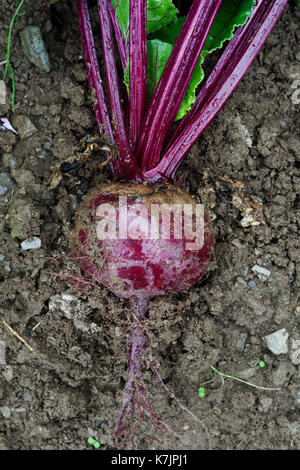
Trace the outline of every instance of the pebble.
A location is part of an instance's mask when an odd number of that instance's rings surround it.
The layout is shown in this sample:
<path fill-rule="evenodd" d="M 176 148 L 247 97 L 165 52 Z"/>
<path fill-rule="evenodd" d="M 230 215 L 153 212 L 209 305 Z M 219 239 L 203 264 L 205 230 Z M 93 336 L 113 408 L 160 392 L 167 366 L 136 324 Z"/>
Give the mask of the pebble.
<path fill-rule="evenodd" d="M 246 341 L 248 336 L 247 333 L 242 333 L 236 344 L 236 347 L 241 350 L 244 349 Z"/>
<path fill-rule="evenodd" d="M 52 23 L 50 19 L 48 19 L 45 24 L 44 28 L 44 32 L 47 33 L 49 33 L 53 28 L 53 27 Z"/>
<path fill-rule="evenodd" d="M 37 128 L 35 126 L 32 122 L 26 115 L 21 115 L 21 114 L 13 117 L 13 123 L 18 130 L 21 139 L 24 139 L 30 137 L 38 132 Z"/>
<path fill-rule="evenodd" d="M 0 365 L 5 365 L 6 363 L 6 347 L 5 343 L 1 340 L 0 341 Z"/>
<path fill-rule="evenodd" d="M 6 104 L 6 88 L 4 80 L 1 79 L 0 82 L 0 105 L 2 105 Z"/>
<path fill-rule="evenodd" d="M 2 372 L 2 374 L 3 376 L 7 382 L 10 382 L 13 378 L 13 368 L 9 366 Z"/>
<path fill-rule="evenodd" d="M 276 387 L 282 386 L 285 382 L 288 376 L 289 372 L 289 370 L 286 363 L 282 362 L 281 362 L 276 370 L 274 370 L 272 374 L 273 378 L 273 382 Z"/>
<path fill-rule="evenodd" d="M 25 240 L 34 234 L 38 236 L 40 227 L 39 220 L 39 214 L 36 210 L 35 212 L 32 202 L 29 198 L 24 197 L 20 195 L 17 195 L 12 198 L 8 212 L 10 216 L 8 220 L 10 229 L 11 237 L 13 238 L 17 237 L 21 240 Z M 30 224 L 27 223 L 30 219 Z"/>
<path fill-rule="evenodd" d="M 1 254 L 0 255 L 0 262 L 1 262 L 5 259 L 5 255 Z"/>
<path fill-rule="evenodd" d="M 32 399 L 30 392 L 26 391 L 25 392 L 23 396 L 24 401 L 30 402 Z"/>
<path fill-rule="evenodd" d="M 300 340 L 292 340 L 291 343 L 291 349 L 290 358 L 293 364 L 296 365 L 300 365 Z"/>
<path fill-rule="evenodd" d="M 47 141 L 46 141 L 43 146 L 44 150 L 45 150 L 49 151 L 51 147 L 51 142 Z"/>
<path fill-rule="evenodd" d="M 251 287 L 256 287 L 256 282 L 254 280 L 250 280 L 248 283 L 248 286 Z"/>
<path fill-rule="evenodd" d="M 24 53 L 30 62 L 36 66 L 41 70 L 48 73 L 51 69 L 49 58 L 42 36 L 40 28 L 37 26 L 27 26 L 21 31 L 20 35 Z"/>
<path fill-rule="evenodd" d="M 269 277 L 271 273 L 269 270 L 258 265 L 254 265 L 251 269 L 255 275 L 256 274 L 261 280 L 262 278 L 263 280 L 264 276 Z"/>
<path fill-rule="evenodd" d="M 40 238 L 36 237 L 32 237 L 31 239 L 24 240 L 21 244 L 21 248 L 24 250 L 30 250 L 37 249 L 41 247 L 41 242 Z"/>
<path fill-rule="evenodd" d="M 99 395 L 99 391 L 98 390 L 95 386 L 96 385 L 93 385 L 91 390 L 94 395 Z"/>
<path fill-rule="evenodd" d="M 238 372 L 236 376 L 242 379 L 246 380 L 252 377 L 256 374 L 257 370 L 255 369 L 257 368 L 251 367 L 248 368 Z"/>
<path fill-rule="evenodd" d="M 0 173 L 0 196 L 2 196 L 6 194 L 14 185 L 14 184 L 9 174 L 5 172 L 1 172 L 3 173 Z"/>
<path fill-rule="evenodd" d="M 267 412 L 270 408 L 272 404 L 273 401 L 272 398 L 268 397 L 263 397 L 259 400 L 259 403 L 258 407 L 259 411 L 263 412 Z"/>
<path fill-rule="evenodd" d="M 19 169 L 23 162 L 23 157 L 18 155 L 15 155 L 11 153 L 4 153 L 2 157 L 2 162 L 5 168 L 9 168 L 12 170 Z"/>
<path fill-rule="evenodd" d="M 11 414 L 11 410 L 8 406 L 4 406 L 0 408 L 0 411 L 3 417 L 5 418 L 9 418 Z"/>
<path fill-rule="evenodd" d="M 287 354 L 288 352 L 288 343 L 287 343 L 289 335 L 287 331 L 284 329 L 282 329 L 264 337 L 265 340 L 267 344 L 268 349 L 276 355 L 283 354 Z"/>

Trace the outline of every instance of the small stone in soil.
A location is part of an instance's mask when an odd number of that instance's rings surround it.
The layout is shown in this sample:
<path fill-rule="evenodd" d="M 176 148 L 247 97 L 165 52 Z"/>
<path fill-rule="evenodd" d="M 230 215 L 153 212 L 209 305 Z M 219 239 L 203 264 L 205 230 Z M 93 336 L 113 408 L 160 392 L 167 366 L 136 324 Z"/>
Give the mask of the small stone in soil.
<path fill-rule="evenodd" d="M 33 237 L 30 239 L 24 240 L 21 244 L 21 248 L 24 250 L 30 250 L 37 249 L 41 247 L 41 240 L 37 237 Z"/>
<path fill-rule="evenodd" d="M 238 377 L 245 380 L 249 379 L 255 375 L 257 371 L 256 370 L 254 367 L 249 367 L 249 368 L 239 371 L 237 374 Z"/>
<path fill-rule="evenodd" d="M 46 151 L 50 150 L 51 146 L 51 142 L 47 141 L 46 141 L 43 146 L 44 150 L 48 150 Z"/>
<path fill-rule="evenodd" d="M 269 277 L 271 273 L 269 270 L 258 265 L 254 265 L 251 269 L 255 275 L 256 274 L 259 278 L 263 279 L 265 275 L 265 277 Z"/>
<path fill-rule="evenodd" d="M 6 381 L 9 382 L 12 380 L 13 376 L 13 368 L 9 366 L 9 367 L 2 372 L 2 374 Z"/>
<path fill-rule="evenodd" d="M 18 130 L 21 139 L 24 139 L 30 137 L 38 132 L 37 128 L 35 126 L 32 122 L 26 115 L 21 115 L 21 114 L 13 117 L 13 123 Z"/>
<path fill-rule="evenodd" d="M 267 345 L 268 349 L 276 355 L 283 354 L 287 354 L 288 352 L 288 345 L 287 343 L 289 335 L 287 331 L 285 329 L 281 329 L 269 335 L 265 336 L 265 338 Z"/>
<path fill-rule="evenodd" d="M 14 184 L 9 174 L 5 172 L 1 172 L 3 173 L 0 173 L 0 196 L 2 196 L 6 194 L 14 185 Z"/>
<path fill-rule="evenodd" d="M 259 403 L 258 407 L 259 411 L 263 412 L 267 412 L 270 408 L 272 404 L 273 401 L 272 398 L 268 397 L 261 397 L 259 401 Z"/>
<path fill-rule="evenodd" d="M 51 69 L 49 58 L 42 36 L 40 28 L 37 26 L 27 26 L 21 31 L 20 35 L 24 53 L 30 62 L 35 65 L 41 70 L 48 73 Z"/>
<path fill-rule="evenodd" d="M 290 358 L 293 364 L 298 365 L 300 365 L 300 340 L 292 340 L 291 345 L 291 349 Z"/>
<path fill-rule="evenodd" d="M 4 406 L 0 408 L 0 411 L 3 417 L 5 418 L 9 418 L 11 414 L 11 410 L 8 406 Z"/>
<path fill-rule="evenodd" d="M 247 339 L 247 333 L 242 333 L 236 344 L 236 347 L 241 350 L 244 349 L 245 344 Z"/>
<path fill-rule="evenodd" d="M 3 164 L 5 168 L 9 168 L 12 170 L 19 169 L 23 162 L 23 157 L 21 156 L 15 155 L 11 153 L 4 153 L 2 159 Z"/>

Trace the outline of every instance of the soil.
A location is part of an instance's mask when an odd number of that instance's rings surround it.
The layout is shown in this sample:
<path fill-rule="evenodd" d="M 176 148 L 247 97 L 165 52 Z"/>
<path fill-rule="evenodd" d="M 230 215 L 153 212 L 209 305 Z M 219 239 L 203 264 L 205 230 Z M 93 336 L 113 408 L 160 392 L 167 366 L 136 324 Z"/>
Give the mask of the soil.
<path fill-rule="evenodd" d="M 155 373 L 145 366 L 143 378 L 155 411 L 174 429 L 183 435 L 183 440 L 150 428 L 148 416 L 138 430 L 135 442 L 137 449 L 298 449 L 300 444 L 299 408 L 300 404 L 299 360 L 299 290 L 300 278 L 297 217 L 299 213 L 300 105 L 293 97 L 295 81 L 300 79 L 299 30 L 300 12 L 290 4 L 286 9 L 261 52 L 229 101 L 198 141 L 181 167 L 182 187 L 198 198 L 201 194 L 202 170 L 208 168 L 216 174 L 247 181 L 255 195 L 263 200 L 265 224 L 243 228 L 240 213 L 231 205 L 217 199 L 213 210 L 216 239 L 216 250 L 213 268 L 205 280 L 182 294 L 156 299 L 151 302 L 151 353 L 167 386 L 176 396 L 202 423 L 193 420 L 161 386 Z M 0 117 L 7 116 L 17 127 L 26 115 L 38 131 L 26 139 L 9 132 L 0 132 L 0 172 L 9 174 L 12 186 L 0 199 L 2 237 L 0 244 L 0 281 L 1 311 L 0 338 L 6 345 L 6 365 L 0 365 L 0 449 L 93 449 L 87 438 L 92 437 L 101 443 L 100 450 L 118 448 L 112 436 L 121 402 L 127 367 L 127 307 L 103 287 L 98 286 L 77 292 L 67 280 L 69 239 L 76 210 L 82 198 L 94 184 L 110 179 L 109 168 L 95 174 L 92 168 L 104 158 L 100 155 L 95 156 L 80 169 L 65 177 L 56 189 L 50 191 L 51 168 L 71 154 L 73 146 L 88 134 L 97 134 L 86 77 L 73 2 L 59 2 L 56 7 L 38 10 L 34 2 L 26 1 L 13 31 L 11 57 L 16 83 L 15 114 L 10 111 L 11 83 L 7 80 L 7 104 L 0 105 Z M 27 25 L 40 25 L 52 67 L 47 74 L 30 63 L 24 55 L 19 33 Z M 15 0 L 0 0 L 0 62 L 6 58 L 5 46 L 15 5 Z M 264 337 L 282 328 L 288 332 L 288 353 L 276 354 L 269 350 Z M 206 397 L 198 398 L 199 386 L 213 377 L 212 365 L 222 372 L 262 387 L 281 390 L 267 390 L 219 376 L 205 386 Z M 40 249 L 23 250 L 20 243 L 34 236 L 42 240 Z M 270 270 L 270 276 L 259 276 L 251 269 L 255 264 Z M 6 323 L 34 349 L 35 354 L 7 328 Z M 92 7 L 91 16 L 97 21 L 96 9 Z"/>

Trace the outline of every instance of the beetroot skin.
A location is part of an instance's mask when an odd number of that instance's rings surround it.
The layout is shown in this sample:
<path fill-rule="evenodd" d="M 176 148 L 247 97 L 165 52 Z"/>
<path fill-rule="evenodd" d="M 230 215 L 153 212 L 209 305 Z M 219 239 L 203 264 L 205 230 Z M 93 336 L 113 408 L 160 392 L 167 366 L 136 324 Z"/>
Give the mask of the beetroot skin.
<path fill-rule="evenodd" d="M 214 250 L 214 237 L 211 223 L 205 210 L 202 217 L 203 223 L 197 226 L 196 201 L 179 187 L 164 183 L 121 183 L 113 182 L 98 186 L 87 195 L 79 211 L 72 237 L 73 250 L 83 271 L 95 280 L 99 281 L 118 297 L 129 302 L 132 312 L 132 325 L 129 341 L 128 377 L 123 396 L 123 402 L 116 426 L 115 436 L 124 435 L 126 440 L 134 428 L 132 422 L 134 415 L 134 397 L 136 392 L 138 396 L 139 410 L 144 409 L 150 417 L 152 424 L 165 431 L 170 431 L 169 427 L 153 412 L 144 387 L 141 372 L 142 361 L 147 355 L 147 336 L 142 322 L 148 317 L 148 301 L 154 296 L 169 293 L 174 293 L 187 289 L 202 278 L 206 272 Z M 184 236 L 190 233 L 182 230 L 183 234 L 180 239 L 177 226 L 170 217 L 171 223 L 162 218 L 158 218 L 160 230 L 170 226 L 169 238 L 163 238 L 164 231 L 157 239 L 150 239 L 148 231 L 151 220 L 151 208 L 155 205 L 160 209 L 164 205 L 190 205 L 194 211 L 190 226 L 193 230 L 198 229 L 197 236 L 202 236 L 203 245 L 195 249 L 189 249 L 187 244 L 194 239 Z M 121 196 L 126 199 L 127 218 L 121 229 L 132 235 L 126 237 L 118 229 L 125 214 L 120 206 Z M 99 225 L 109 227 L 117 227 L 116 233 L 110 232 L 115 238 L 103 236 L 99 237 Z M 137 228 L 133 234 L 133 227 Z"/>

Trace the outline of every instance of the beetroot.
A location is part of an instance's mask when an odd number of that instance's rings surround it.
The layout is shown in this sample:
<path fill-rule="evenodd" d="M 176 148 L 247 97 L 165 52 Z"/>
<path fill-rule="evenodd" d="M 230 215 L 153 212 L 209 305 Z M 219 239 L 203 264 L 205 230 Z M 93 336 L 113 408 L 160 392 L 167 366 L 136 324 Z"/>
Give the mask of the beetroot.
<path fill-rule="evenodd" d="M 79 255 L 81 267 L 121 299 L 141 299 L 148 300 L 154 296 L 182 291 L 201 279 L 205 273 L 212 254 L 214 243 L 212 226 L 205 211 L 203 224 L 199 217 L 197 235 L 198 239 L 204 239 L 199 248 L 187 249 L 187 245 L 194 241 L 185 239 L 183 205 L 190 205 L 194 213 L 194 232 L 196 232 L 196 201 L 180 188 L 169 184 L 139 184 L 109 183 L 97 187 L 88 194 L 78 216 L 74 233 L 74 246 Z M 167 217 L 158 219 L 159 213 L 155 208 L 162 208 L 164 203 L 165 208 L 181 209 L 175 221 Z M 169 238 L 151 239 L 151 226 L 160 226 L 160 232 L 164 228 L 167 233 L 170 228 Z M 103 220 L 112 232 L 107 231 L 104 241 L 97 237 L 97 225 Z M 124 220 L 123 235 L 122 239 L 115 229 L 122 223 L 122 216 Z M 181 238 L 176 239 L 176 230 L 182 233 Z M 106 217 L 102 214 L 108 204 Z M 154 212 L 151 221 L 151 208 Z M 98 215 L 101 209 L 102 215 Z"/>
<path fill-rule="evenodd" d="M 170 293 L 175 293 L 188 288 L 201 279 L 207 270 L 214 249 L 214 237 L 211 223 L 207 215 L 191 196 L 177 186 L 164 183 L 127 184 L 123 183 L 106 183 L 96 188 L 87 195 L 78 214 L 72 238 L 73 248 L 83 271 L 99 281 L 120 298 L 128 300 L 134 313 L 129 345 L 128 380 L 125 389 L 122 409 L 117 424 L 116 435 L 123 431 L 122 422 L 125 412 L 129 411 L 129 417 L 133 418 L 134 408 L 134 393 L 137 388 L 144 398 L 144 406 L 148 403 L 140 374 L 141 356 L 146 354 L 147 338 L 141 321 L 148 316 L 148 300 L 155 296 Z M 161 420 L 149 409 L 152 420 L 157 425 Z"/>

